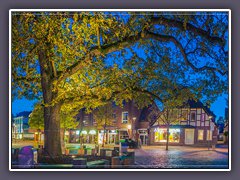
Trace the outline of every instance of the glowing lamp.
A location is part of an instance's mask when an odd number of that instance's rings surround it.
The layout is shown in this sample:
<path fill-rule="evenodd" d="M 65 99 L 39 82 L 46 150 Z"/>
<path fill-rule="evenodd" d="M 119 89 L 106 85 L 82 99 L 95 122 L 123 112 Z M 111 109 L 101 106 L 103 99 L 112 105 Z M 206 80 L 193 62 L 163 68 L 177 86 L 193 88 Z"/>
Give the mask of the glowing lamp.
<path fill-rule="evenodd" d="M 91 130 L 90 129 L 89 134 L 94 135 L 96 134 L 96 131 L 95 130 Z"/>
<path fill-rule="evenodd" d="M 83 129 L 82 134 L 87 134 L 87 132 L 88 131 L 84 130 Z"/>

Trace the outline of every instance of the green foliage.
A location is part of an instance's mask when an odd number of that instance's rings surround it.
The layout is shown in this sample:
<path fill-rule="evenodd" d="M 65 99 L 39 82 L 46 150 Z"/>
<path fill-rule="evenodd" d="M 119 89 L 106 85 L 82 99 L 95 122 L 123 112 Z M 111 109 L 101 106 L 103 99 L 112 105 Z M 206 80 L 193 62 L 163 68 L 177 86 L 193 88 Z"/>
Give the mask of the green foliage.
<path fill-rule="evenodd" d="M 78 106 L 87 106 L 91 109 L 101 105 L 102 101 L 112 99 L 120 102 L 125 99 L 139 98 L 149 96 L 143 93 L 134 92 L 135 85 L 141 83 L 141 87 L 145 87 L 151 84 L 150 92 L 158 95 L 167 90 L 170 95 L 174 79 L 178 78 L 182 85 L 188 84 L 190 91 L 196 91 L 195 95 L 199 98 L 206 96 L 212 101 L 227 88 L 225 77 L 218 78 L 218 72 L 227 72 L 227 49 L 224 45 L 227 41 L 228 24 L 227 14 L 209 13 L 194 13 L 188 16 L 183 12 L 167 13 L 155 12 L 150 15 L 144 12 L 122 12 L 122 14 L 105 12 L 32 12 L 13 12 L 12 19 L 12 74 L 13 96 L 25 96 L 29 98 L 42 98 L 41 93 L 42 89 L 40 81 L 41 77 L 38 70 L 39 64 L 38 60 L 40 51 L 46 51 L 45 66 L 41 68 L 49 68 L 52 77 L 53 91 L 58 93 L 57 97 L 53 99 L 50 105 L 64 101 L 74 103 Z M 124 59 L 124 69 L 117 65 L 107 69 L 103 61 L 109 58 L 114 60 Z M 173 38 L 168 40 L 162 34 L 169 35 Z M 113 52 L 120 52 L 116 58 Z M 138 51 L 142 51 L 144 55 L 139 55 Z M 156 33 L 155 37 L 148 33 Z M 200 63 L 205 67 L 201 69 Z M 137 33 L 141 33 L 140 39 Z M 185 45 L 184 49 L 179 48 Z"/>
<path fill-rule="evenodd" d="M 93 114 L 94 118 L 95 121 L 98 129 L 105 129 L 110 126 L 114 126 L 113 120 L 113 116 L 114 110 L 112 106 L 112 103 L 108 103 L 104 105 L 99 107 L 96 109 L 95 109 Z"/>
<path fill-rule="evenodd" d="M 36 104 L 34 109 L 30 116 L 29 120 L 29 124 L 30 128 L 36 129 L 40 129 L 43 130 L 44 128 L 44 112 L 43 114 L 44 109 L 42 105 L 38 103 L 39 104 Z M 78 123 L 75 117 L 78 112 L 74 112 L 66 110 L 67 109 L 62 108 L 61 110 L 60 117 L 60 125 L 62 129 L 69 129 L 73 128 L 73 129 L 77 127 Z"/>

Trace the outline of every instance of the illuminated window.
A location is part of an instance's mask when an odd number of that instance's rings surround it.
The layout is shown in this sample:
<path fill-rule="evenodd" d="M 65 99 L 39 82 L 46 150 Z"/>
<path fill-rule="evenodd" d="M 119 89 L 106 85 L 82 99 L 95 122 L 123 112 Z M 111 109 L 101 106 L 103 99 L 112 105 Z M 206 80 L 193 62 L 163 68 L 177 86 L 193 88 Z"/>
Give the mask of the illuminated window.
<path fill-rule="evenodd" d="M 203 140 L 203 138 L 204 130 L 198 130 L 198 140 Z"/>
<path fill-rule="evenodd" d="M 207 130 L 207 139 L 206 137 L 207 141 L 211 141 L 212 139 L 212 131 Z"/>
<path fill-rule="evenodd" d="M 122 112 L 122 123 L 127 124 L 128 122 L 128 112 Z"/>
<path fill-rule="evenodd" d="M 162 129 L 159 128 L 155 129 L 155 142 L 167 142 L 167 129 Z M 169 132 L 169 142 L 176 142 L 178 143 L 180 139 L 180 129 L 170 129 Z"/>

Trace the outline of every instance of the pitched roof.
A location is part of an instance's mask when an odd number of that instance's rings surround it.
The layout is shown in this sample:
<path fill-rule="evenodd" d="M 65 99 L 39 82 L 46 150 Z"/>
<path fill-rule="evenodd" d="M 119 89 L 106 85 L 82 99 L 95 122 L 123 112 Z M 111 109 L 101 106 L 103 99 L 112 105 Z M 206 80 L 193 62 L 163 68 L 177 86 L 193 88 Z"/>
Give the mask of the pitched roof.
<path fill-rule="evenodd" d="M 202 103 L 203 102 L 197 101 L 191 99 L 189 100 L 185 103 L 184 103 L 183 107 L 196 108 L 200 108 L 204 109 L 207 114 L 214 117 L 213 118 L 213 119 L 217 116 L 210 110 L 211 109 Z"/>

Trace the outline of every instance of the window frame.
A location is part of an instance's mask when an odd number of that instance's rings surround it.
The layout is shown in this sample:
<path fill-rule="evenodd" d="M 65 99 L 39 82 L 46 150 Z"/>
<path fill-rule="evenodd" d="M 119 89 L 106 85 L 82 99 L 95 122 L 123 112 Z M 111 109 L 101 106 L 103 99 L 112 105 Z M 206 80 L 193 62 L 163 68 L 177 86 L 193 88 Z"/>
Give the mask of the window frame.
<path fill-rule="evenodd" d="M 128 111 L 124 111 L 123 113 L 122 111 L 122 122 L 121 120 L 122 124 L 127 124 L 129 119 L 129 115 Z M 124 114 L 126 114 L 127 112 L 127 120 L 124 119 Z"/>

